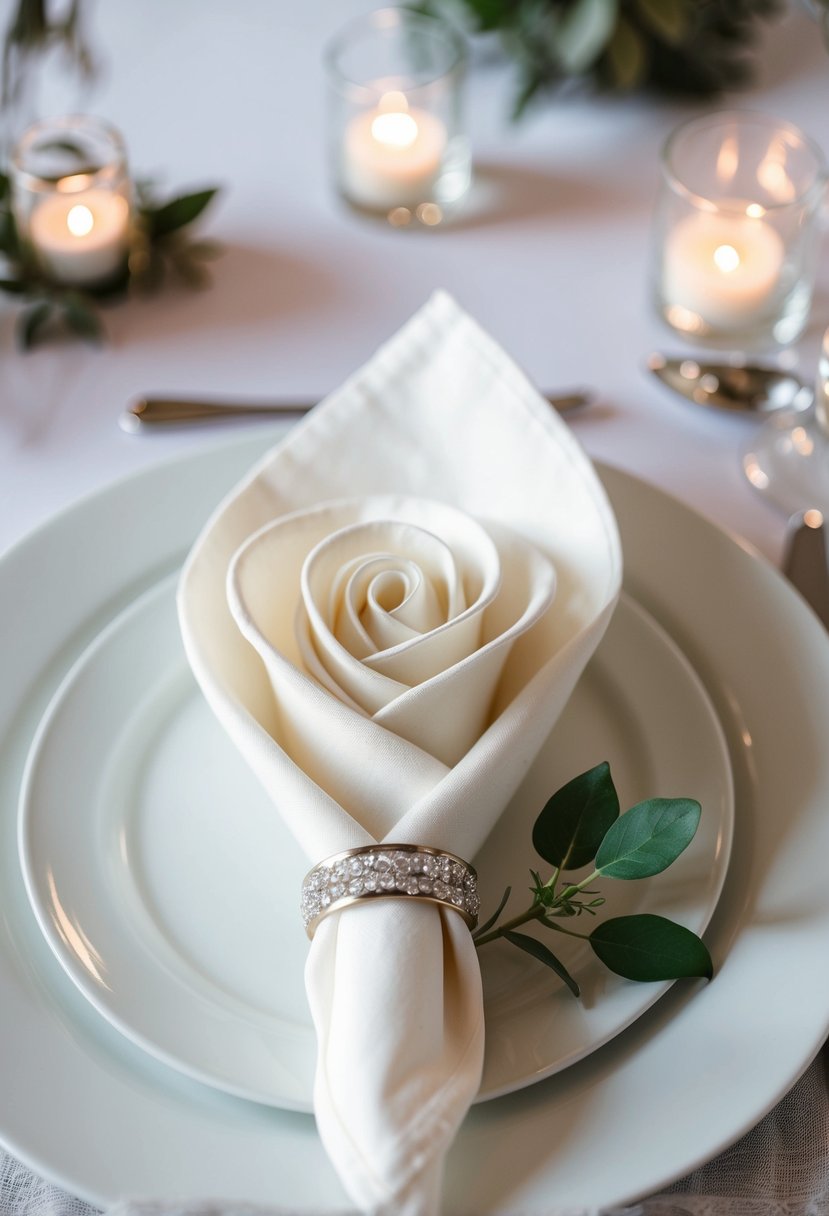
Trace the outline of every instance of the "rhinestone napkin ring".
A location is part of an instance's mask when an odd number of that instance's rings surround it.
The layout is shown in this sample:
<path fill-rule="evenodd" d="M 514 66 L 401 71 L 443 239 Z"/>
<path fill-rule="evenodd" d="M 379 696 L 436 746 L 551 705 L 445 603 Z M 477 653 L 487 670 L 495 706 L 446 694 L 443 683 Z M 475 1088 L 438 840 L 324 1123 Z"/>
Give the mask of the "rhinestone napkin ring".
<path fill-rule="evenodd" d="M 391 897 L 410 897 L 449 907 L 460 914 L 471 930 L 475 928 L 480 907 L 477 885 L 477 874 L 473 867 L 453 854 L 426 846 L 393 844 L 364 846 L 335 854 L 316 865 L 303 879 L 301 905 L 306 932 L 311 939 L 320 921 L 328 914 L 363 900 Z"/>

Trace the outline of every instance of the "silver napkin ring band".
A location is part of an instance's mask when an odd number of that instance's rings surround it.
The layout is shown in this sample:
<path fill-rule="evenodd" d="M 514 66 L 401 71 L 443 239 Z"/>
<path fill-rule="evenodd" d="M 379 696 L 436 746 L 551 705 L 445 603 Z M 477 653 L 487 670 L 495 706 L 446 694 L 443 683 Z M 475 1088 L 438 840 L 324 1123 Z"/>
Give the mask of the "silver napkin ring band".
<path fill-rule="evenodd" d="M 476 870 L 454 854 L 426 846 L 402 844 L 360 846 L 328 857 L 309 871 L 302 883 L 301 908 L 307 935 L 312 938 L 320 921 L 327 915 L 360 901 L 391 897 L 415 898 L 451 908 L 462 916 L 471 931 L 477 924 L 479 905 Z"/>

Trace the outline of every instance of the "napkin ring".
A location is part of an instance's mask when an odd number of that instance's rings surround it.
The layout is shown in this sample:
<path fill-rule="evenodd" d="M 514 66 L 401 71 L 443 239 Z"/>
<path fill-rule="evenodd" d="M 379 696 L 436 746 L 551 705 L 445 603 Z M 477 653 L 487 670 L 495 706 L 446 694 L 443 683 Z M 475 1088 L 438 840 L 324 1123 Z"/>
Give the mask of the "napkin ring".
<path fill-rule="evenodd" d="M 415 898 L 450 908 L 459 913 L 471 930 L 476 927 L 480 904 L 477 886 L 477 873 L 471 865 L 453 854 L 427 846 L 403 844 L 381 845 L 377 844 L 350 849 L 328 857 L 309 871 L 302 883 L 301 907 L 306 933 L 312 939 L 320 921 L 329 914 L 358 902 L 380 898 Z"/>

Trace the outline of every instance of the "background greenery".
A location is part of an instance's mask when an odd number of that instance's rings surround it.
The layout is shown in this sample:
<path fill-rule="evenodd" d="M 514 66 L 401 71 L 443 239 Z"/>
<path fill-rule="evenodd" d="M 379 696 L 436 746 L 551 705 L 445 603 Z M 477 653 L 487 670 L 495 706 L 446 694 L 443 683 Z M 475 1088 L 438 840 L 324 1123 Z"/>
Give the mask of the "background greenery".
<path fill-rule="evenodd" d="M 513 112 L 518 116 L 538 93 L 572 78 L 583 78 L 602 88 L 629 90 L 645 87 L 668 92 L 708 95 L 746 83 L 751 71 L 751 52 L 760 21 L 780 13 L 783 0 L 424 0 L 415 7 L 422 11 L 455 19 L 473 33 L 497 32 L 509 57 L 515 62 L 518 78 Z"/>

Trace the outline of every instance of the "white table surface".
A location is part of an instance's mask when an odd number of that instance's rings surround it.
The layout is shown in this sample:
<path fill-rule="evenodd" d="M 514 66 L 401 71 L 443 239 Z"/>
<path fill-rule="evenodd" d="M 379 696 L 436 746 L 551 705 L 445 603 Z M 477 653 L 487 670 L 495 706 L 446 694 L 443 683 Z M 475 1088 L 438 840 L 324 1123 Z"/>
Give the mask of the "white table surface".
<path fill-rule="evenodd" d="M 224 438 L 204 430 L 137 436 L 122 434 L 115 421 L 125 401 L 140 391 L 321 397 L 367 358 L 439 285 L 449 290 L 545 388 L 590 384 L 601 400 L 572 424 L 591 455 L 643 476 L 751 542 L 772 560 L 779 558 L 784 520 L 743 481 L 738 454 L 755 421 L 706 412 L 671 398 L 642 368 L 651 350 L 687 350 L 655 317 L 648 301 L 647 262 L 659 147 L 677 121 L 712 106 L 652 99 L 551 98 L 516 127 L 508 122 L 511 76 L 479 53 L 472 65 L 468 109 L 478 180 L 464 218 L 439 230 L 400 231 L 354 216 L 332 195 L 325 156 L 323 42 L 348 16 L 372 7 L 354 0 L 319 0 L 303 5 L 247 0 L 229 6 L 217 0 L 122 0 L 93 7 L 93 34 L 106 71 L 85 104 L 122 128 L 136 175 L 155 175 L 172 188 L 222 183 L 222 195 L 203 223 L 203 233 L 225 244 L 212 289 L 200 294 L 176 288 L 106 310 L 107 344 L 98 350 L 80 341 L 52 344 L 26 356 L 14 346 L 15 304 L 0 300 L 0 550 L 81 495 L 132 470 Z M 795 5 L 784 20 L 764 29 L 758 87 L 725 100 L 790 119 L 827 144 L 829 57 L 805 8 Z M 823 250 L 811 328 L 796 347 L 803 376 L 813 377 L 820 335 L 829 322 L 829 251 Z"/>
<path fill-rule="evenodd" d="M 713 106 L 653 99 L 552 97 L 514 127 L 508 122 L 511 76 L 482 53 L 473 57 L 468 110 L 478 180 L 466 211 L 456 223 L 437 230 L 397 231 L 350 214 L 331 192 L 325 156 L 323 40 L 349 16 L 372 7 L 354 0 L 322 0 L 288 5 L 286 0 L 175 0 L 124 0 L 94 7 L 93 37 L 107 68 L 87 107 L 113 121 L 125 134 L 136 175 L 156 175 L 173 189 L 222 183 L 223 191 L 201 228 L 225 246 L 210 290 L 200 294 L 176 288 L 106 310 L 107 343 L 99 349 L 78 341 L 52 343 L 28 355 L 17 351 L 14 336 L 16 304 L 0 299 L 0 551 L 83 494 L 154 462 L 226 440 L 227 428 L 179 430 L 130 437 L 116 420 L 127 399 L 143 391 L 320 398 L 356 368 L 421 305 L 436 286 L 448 289 L 546 389 L 591 385 L 599 401 L 572 422 L 589 453 L 663 488 L 778 561 L 786 520 L 744 482 L 738 456 L 756 421 L 699 410 L 672 397 L 643 370 L 651 350 L 688 351 L 655 317 L 648 301 L 647 262 L 659 147 L 676 122 Z M 763 110 L 797 123 L 829 149 L 829 56 L 806 9 L 797 5 L 763 34 L 758 86 L 721 102 Z M 795 349 L 800 372 L 812 379 L 821 335 L 829 322 L 829 249 L 824 247 L 811 326 Z"/>

